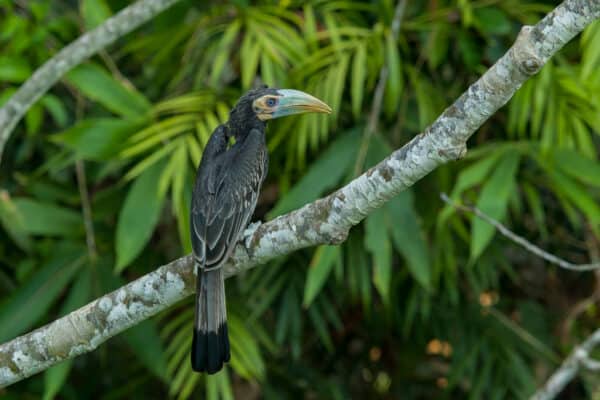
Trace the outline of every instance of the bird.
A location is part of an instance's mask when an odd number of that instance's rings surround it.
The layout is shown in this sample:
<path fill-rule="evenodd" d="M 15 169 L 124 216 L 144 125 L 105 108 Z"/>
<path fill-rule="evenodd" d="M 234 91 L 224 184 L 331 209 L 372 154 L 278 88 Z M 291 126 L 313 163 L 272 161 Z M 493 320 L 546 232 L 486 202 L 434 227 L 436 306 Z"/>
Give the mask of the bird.
<path fill-rule="evenodd" d="M 223 266 L 249 223 L 255 209 L 260 189 L 268 172 L 268 156 L 265 134 L 267 121 L 281 117 L 308 112 L 331 113 L 331 108 L 322 101 L 302 91 L 291 89 L 277 89 L 265 86 L 246 92 L 230 111 L 228 121 L 216 127 L 205 146 L 197 172 L 191 202 L 190 229 L 194 263 L 197 275 L 196 306 L 191 354 L 191 362 L 193 371 L 213 374 L 221 370 L 224 364 L 230 360 L 230 345 L 228 336 Z"/>

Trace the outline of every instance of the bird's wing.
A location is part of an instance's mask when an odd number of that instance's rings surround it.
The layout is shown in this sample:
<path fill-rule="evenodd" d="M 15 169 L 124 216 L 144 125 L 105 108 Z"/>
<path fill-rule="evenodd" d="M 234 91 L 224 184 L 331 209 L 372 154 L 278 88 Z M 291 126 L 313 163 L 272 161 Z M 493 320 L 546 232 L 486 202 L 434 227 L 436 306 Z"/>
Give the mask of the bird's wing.
<path fill-rule="evenodd" d="M 191 223 L 192 227 L 192 244 L 196 259 L 202 268 L 213 268 L 219 266 L 228 258 L 242 231 L 248 223 L 255 209 L 261 184 L 264 178 L 267 153 L 264 143 L 264 134 L 257 130 L 252 130 L 242 143 L 238 143 L 225 152 L 219 155 L 210 166 L 206 179 L 198 180 L 197 184 L 207 186 L 196 188 L 193 202 Z"/>

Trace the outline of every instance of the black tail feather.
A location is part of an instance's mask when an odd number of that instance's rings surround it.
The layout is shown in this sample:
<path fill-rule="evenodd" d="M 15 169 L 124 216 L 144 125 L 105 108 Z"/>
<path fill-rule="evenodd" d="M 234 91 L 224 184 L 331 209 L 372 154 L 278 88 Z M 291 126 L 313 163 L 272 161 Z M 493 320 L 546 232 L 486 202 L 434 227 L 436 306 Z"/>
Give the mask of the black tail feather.
<path fill-rule="evenodd" d="M 225 362 L 230 361 L 230 348 L 226 324 L 221 326 L 218 332 L 209 332 L 207 333 L 194 330 L 191 355 L 192 369 L 197 372 L 205 372 L 209 374 L 213 374 L 221 370 Z"/>
<path fill-rule="evenodd" d="M 222 369 L 224 363 L 230 360 L 230 348 L 226 318 L 226 311 L 224 285 L 222 270 L 199 271 L 198 278 L 195 327 L 194 328 L 191 356 L 192 370 L 199 372 L 205 372 L 212 375 Z"/>

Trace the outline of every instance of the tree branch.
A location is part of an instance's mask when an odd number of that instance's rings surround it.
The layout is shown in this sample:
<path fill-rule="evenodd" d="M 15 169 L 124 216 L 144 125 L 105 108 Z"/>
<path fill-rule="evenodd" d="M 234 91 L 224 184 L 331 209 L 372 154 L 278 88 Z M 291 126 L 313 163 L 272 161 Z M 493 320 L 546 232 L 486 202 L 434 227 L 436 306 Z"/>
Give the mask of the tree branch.
<path fill-rule="evenodd" d="M 574 264 L 549 253 L 528 241 L 524 238 L 514 233 L 498 221 L 488 216 L 476 207 L 459 204 L 450 199 L 444 192 L 440 196 L 443 201 L 458 210 L 472 213 L 479 218 L 496 228 L 501 234 L 519 245 L 535 255 L 553 264 L 565 269 L 576 271 L 587 271 L 600 269 L 600 262 L 587 264 Z"/>
<path fill-rule="evenodd" d="M 0 109 L 0 162 L 4 147 L 16 125 L 31 106 L 59 80 L 65 73 L 97 52 L 152 18 L 156 15 L 174 4 L 180 0 L 140 0 L 125 8 L 96 28 L 80 37 L 62 50 L 36 70 L 33 74 L 5 104 Z"/>
<path fill-rule="evenodd" d="M 531 400 L 547 400 L 554 399 L 575 376 L 577 375 L 581 368 L 596 371 L 600 370 L 600 363 L 590 357 L 590 353 L 594 348 L 600 344 L 600 329 L 598 329 L 581 344 L 575 348 L 556 371 L 552 375 L 547 381 L 544 386 L 537 391 L 531 398 Z"/>
<path fill-rule="evenodd" d="M 231 276 L 281 255 L 306 247 L 326 243 L 341 243 L 347 236 L 349 229 L 360 222 L 371 212 L 442 164 L 461 157 L 466 153 L 466 141 L 495 111 L 504 105 L 527 78 L 538 71 L 548 59 L 587 25 L 600 15 L 600 3 L 581 0 L 567 0 L 536 25 L 523 27 L 515 43 L 507 53 L 499 60 L 429 127 L 400 149 L 345 186 L 328 196 L 262 225 L 237 245 L 233 255 L 224 267 L 226 276 Z M 0 346 L 0 386 L 6 386 L 39 372 L 58 362 L 91 351 L 111 337 L 168 307 L 192 293 L 194 286 L 191 256 L 187 255 L 166 265 L 52 323 Z"/>
<path fill-rule="evenodd" d="M 600 343 L 600 329 L 598 329 L 583 343 L 575 348 L 548 380 L 531 398 L 531 400 L 553 400 L 577 374 L 581 368 L 592 371 L 600 371 L 600 362 L 591 358 L 589 353 Z M 497 229 L 501 234 L 524 248 L 535 255 L 555 265 L 570 270 L 579 271 L 600 270 L 600 263 L 584 264 L 574 264 L 549 253 L 516 234 L 498 221 L 489 216 L 476 207 L 457 203 L 448 197 L 444 192 L 440 196 L 444 202 L 458 210 L 474 214 Z M 582 310 L 584 305 L 588 305 L 596 301 L 599 295 L 598 289 L 590 298 L 578 304 L 577 309 Z"/>

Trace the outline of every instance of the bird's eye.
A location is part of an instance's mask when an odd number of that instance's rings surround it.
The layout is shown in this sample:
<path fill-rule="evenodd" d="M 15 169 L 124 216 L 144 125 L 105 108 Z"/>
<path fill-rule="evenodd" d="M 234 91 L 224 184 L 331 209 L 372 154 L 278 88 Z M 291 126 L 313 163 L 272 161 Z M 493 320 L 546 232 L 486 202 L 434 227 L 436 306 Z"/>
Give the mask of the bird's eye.
<path fill-rule="evenodd" d="M 277 100 L 274 98 L 268 98 L 266 101 L 266 105 L 269 107 L 273 107 L 277 104 Z"/>

